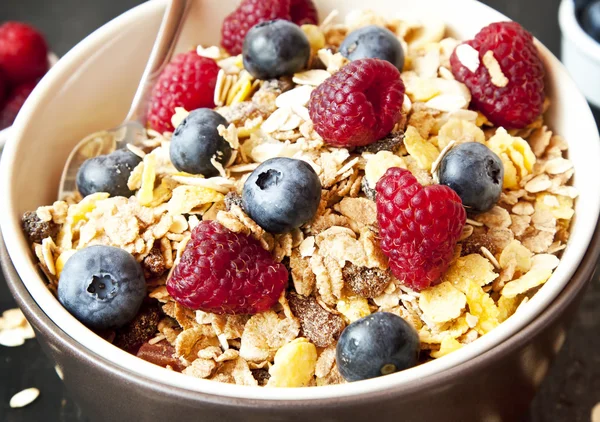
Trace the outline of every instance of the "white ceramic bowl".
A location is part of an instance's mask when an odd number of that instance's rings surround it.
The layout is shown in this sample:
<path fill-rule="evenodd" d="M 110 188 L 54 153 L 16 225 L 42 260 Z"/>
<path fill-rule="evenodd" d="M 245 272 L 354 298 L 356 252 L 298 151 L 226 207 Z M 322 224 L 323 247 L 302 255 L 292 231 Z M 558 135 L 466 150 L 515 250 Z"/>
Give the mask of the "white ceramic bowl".
<path fill-rule="evenodd" d="M 11 130 L 12 126 L 7 127 L 7 128 L 0 130 L 0 153 L 8 140 L 11 134 Z M 57 55 L 53 53 L 49 53 L 48 57 L 49 67 L 51 68 L 59 59 Z"/>
<path fill-rule="evenodd" d="M 116 126 L 125 115 L 141 74 L 160 20 L 165 0 L 154 0 L 133 9 L 102 27 L 79 44 L 55 66 L 38 86 L 23 108 L 14 126 L 13 139 L 6 147 L 0 167 L 0 226 L 16 270 L 31 295 L 50 319 L 68 335 L 85 347 L 122 368 L 172 386 L 219 396 L 261 400 L 309 400 L 362 395 L 410 385 L 472 359 L 504 341 L 527 325 L 557 297 L 577 268 L 589 244 L 600 210 L 600 167 L 597 162 L 600 152 L 600 144 L 595 122 L 585 100 L 559 61 L 544 46 L 538 45 L 547 69 L 547 91 L 553 102 L 546 119 L 551 128 L 566 138 L 570 145 L 570 155 L 576 170 L 574 183 L 581 195 L 577 203 L 571 238 L 560 264 L 552 277 L 523 309 L 490 333 L 450 355 L 390 376 L 342 385 L 299 389 L 264 389 L 224 384 L 194 378 L 169 371 L 132 356 L 105 341 L 81 324 L 65 310 L 48 290 L 20 227 L 20 217 L 23 212 L 54 201 L 62 168 L 71 148 L 84 136 L 94 131 Z M 472 38 L 484 25 L 507 18 L 483 4 L 469 0 L 370 0 L 368 7 L 389 17 L 440 19 L 448 23 L 451 33 L 460 38 Z M 187 48 L 196 43 L 210 45 L 219 43 L 221 20 L 238 4 L 237 0 L 198 1 L 201 6 L 193 18 L 193 38 L 186 30 L 181 44 Z M 348 12 L 365 6 L 362 0 L 317 0 L 322 18 L 336 7 L 343 16 Z"/>
<path fill-rule="evenodd" d="M 595 106 L 600 108 L 600 44 L 593 39 L 583 30 L 578 21 L 575 12 L 574 0 L 562 0 L 559 11 L 559 22 L 562 34 L 562 41 L 561 58 L 577 85 L 589 101 Z"/>

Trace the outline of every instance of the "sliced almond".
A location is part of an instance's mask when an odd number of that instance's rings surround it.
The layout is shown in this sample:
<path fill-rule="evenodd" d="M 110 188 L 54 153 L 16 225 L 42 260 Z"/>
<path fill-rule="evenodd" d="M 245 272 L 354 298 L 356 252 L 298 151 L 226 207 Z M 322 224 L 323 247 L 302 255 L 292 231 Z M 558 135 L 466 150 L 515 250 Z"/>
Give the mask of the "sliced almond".
<path fill-rule="evenodd" d="M 321 69 L 312 69 L 294 74 L 293 78 L 293 82 L 299 85 L 303 85 L 318 86 L 331 76 L 331 74 L 325 70 Z"/>
<path fill-rule="evenodd" d="M 463 43 L 456 47 L 455 52 L 458 59 L 463 65 L 472 72 L 476 72 L 480 65 L 479 52 L 470 45 L 465 43 Z"/>

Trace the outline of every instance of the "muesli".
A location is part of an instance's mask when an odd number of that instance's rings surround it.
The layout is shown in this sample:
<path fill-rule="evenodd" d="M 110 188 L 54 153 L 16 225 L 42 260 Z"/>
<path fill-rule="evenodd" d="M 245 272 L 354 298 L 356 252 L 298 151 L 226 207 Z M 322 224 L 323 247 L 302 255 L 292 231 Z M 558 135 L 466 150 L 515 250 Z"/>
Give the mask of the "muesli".
<path fill-rule="evenodd" d="M 178 106 L 157 87 L 151 106 L 146 140 L 121 154 L 92 164 L 119 170 L 109 182 L 113 195 L 99 188 L 104 181 L 81 179 L 79 193 L 24 215 L 23 225 L 51 289 L 75 316 L 119 347 L 166 368 L 200 378 L 242 385 L 281 387 L 319 386 L 366 378 L 385 374 L 449 354 L 488 333 L 524 306 L 551 275 L 568 240 L 576 190 L 568 184 L 574 172 L 565 141 L 549 129 L 543 115 L 553 98 L 544 98 L 543 86 L 532 49 L 523 53 L 527 59 L 511 67 L 510 56 L 499 56 L 489 31 L 503 31 L 532 43 L 531 36 L 515 24 L 490 26 L 468 43 L 448 37 L 444 22 L 387 19 L 370 11 L 356 11 L 343 18 L 334 12 L 317 25 L 315 9 L 307 9 L 300 18 L 273 8 L 267 19 L 284 19 L 259 25 L 245 45 L 232 20 L 224 22 L 223 47 L 207 46 L 177 57 L 167 71 L 173 84 L 186 82 L 173 74 L 191 67 L 209 81 L 196 93 L 191 83 Z M 339 336 L 375 335 L 350 333 L 366 317 L 381 314 L 372 324 L 397 328 L 379 336 L 384 349 L 400 336 L 411 350 L 364 351 L 341 363 L 335 361 L 346 352 Z M 113 259 L 124 266 L 113 271 L 105 265 L 93 282 L 68 278 L 86 271 L 69 260 L 92 247 L 115 246 L 139 263 L 139 273 L 127 272 L 127 257 Z M 270 31 L 282 31 L 281 38 L 304 38 L 306 59 L 295 72 L 298 57 L 254 58 L 251 37 L 268 37 Z M 130 316 L 106 314 L 99 321 L 78 312 L 77 293 L 91 302 L 113 303 L 126 290 Z M 467 182 L 453 171 L 471 161 L 491 171 Z M 506 112 L 512 101 L 526 101 L 529 115 Z M 528 82 L 514 100 L 513 78 L 526 78 Z M 236 270 L 222 272 L 216 267 L 233 263 Z M 188 138 L 195 130 L 207 143 Z M 140 306 L 139 291 L 147 289 L 147 297 Z M 414 332 L 416 354 L 409 347 Z M 130 282 L 119 284 L 117 273 Z M 492 100 L 507 104 L 493 108 Z M 289 76 L 278 74 L 279 64 Z"/>

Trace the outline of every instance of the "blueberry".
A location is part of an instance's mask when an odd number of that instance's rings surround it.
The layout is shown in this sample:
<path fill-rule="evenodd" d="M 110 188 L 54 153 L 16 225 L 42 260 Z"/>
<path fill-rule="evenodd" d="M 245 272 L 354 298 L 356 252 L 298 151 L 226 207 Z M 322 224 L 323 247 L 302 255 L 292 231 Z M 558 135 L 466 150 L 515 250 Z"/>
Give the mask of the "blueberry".
<path fill-rule="evenodd" d="M 600 0 L 596 0 L 583 9 L 581 13 L 581 24 L 583 29 L 587 33 L 595 40 L 600 43 Z"/>
<path fill-rule="evenodd" d="M 498 156 L 483 144 L 475 142 L 468 142 L 457 145 L 446 154 L 441 161 L 438 172 L 440 184 L 447 185 L 456 192 L 469 212 L 478 213 L 485 212 L 493 208 L 500 198 L 504 175 L 503 163 Z"/>
<path fill-rule="evenodd" d="M 336 352 L 337 367 L 341 375 L 348 381 L 355 381 L 373 378 L 399 371 L 415 366 L 418 362 L 420 343 L 418 335 L 414 328 L 402 318 L 394 314 L 386 312 L 377 312 L 353 322 L 343 331 L 338 341 Z"/>
<path fill-rule="evenodd" d="M 296 24 L 283 20 L 272 20 L 257 24 L 248 31 L 243 44 L 243 60 L 244 68 L 257 79 L 274 79 L 282 76 L 291 75 L 305 68 L 310 57 L 311 51 L 310 44 L 304 32 Z"/>
<path fill-rule="evenodd" d="M 321 183 L 316 173 L 309 164 L 301 160 L 286 158 L 273 158 L 266 161 L 253 171 L 245 183 L 243 188 L 242 197 L 244 209 L 255 222 L 268 232 L 275 233 L 283 233 L 299 227 L 313 219 L 319 205 L 321 196 Z"/>
<path fill-rule="evenodd" d="M 136 315 L 146 295 L 146 282 L 140 265 L 131 254 L 121 249 L 111 246 L 95 245 L 80 250 L 68 259 L 61 273 L 58 286 L 58 298 L 61 304 L 74 316 L 85 325 L 94 329 L 112 329 L 121 327 L 132 320 Z"/>
<path fill-rule="evenodd" d="M 228 126 L 226 119 L 212 109 L 202 108 L 192 111 L 177 127 L 172 137 L 170 149 L 170 157 L 173 164 L 178 170 L 192 174 L 200 174 L 206 177 L 218 176 L 219 172 L 210 160 L 213 159 L 225 166 L 231 157 L 232 151 L 231 146 L 218 132 L 218 125 Z"/>
<path fill-rule="evenodd" d="M 128 188 L 127 183 L 132 170 L 141 162 L 141 158 L 136 155 L 127 149 L 119 149 L 110 154 L 98 156 L 85 161 L 79 169 L 77 174 L 76 181 L 78 189 L 82 196 L 86 196 L 98 192 L 104 192 L 108 193 L 112 196 L 119 196 L 130 197 L 135 193 Z"/>
<path fill-rule="evenodd" d="M 370 25 L 351 32 L 344 40 L 341 45 L 339 50 L 341 54 L 351 60 L 356 60 L 366 58 L 376 58 L 388 61 L 402 71 L 404 64 L 404 51 L 397 37 L 388 29 L 374 25 Z"/>

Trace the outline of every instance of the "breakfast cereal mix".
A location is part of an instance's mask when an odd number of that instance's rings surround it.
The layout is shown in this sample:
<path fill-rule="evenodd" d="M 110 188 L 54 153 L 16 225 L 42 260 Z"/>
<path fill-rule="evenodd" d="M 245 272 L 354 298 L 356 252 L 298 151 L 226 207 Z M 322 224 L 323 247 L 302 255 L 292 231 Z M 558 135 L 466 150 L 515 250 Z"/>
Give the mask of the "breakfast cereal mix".
<path fill-rule="evenodd" d="M 249 61 L 251 45 L 242 51 L 240 39 L 262 35 L 253 28 L 246 36 L 235 27 L 221 46 L 202 46 L 175 61 L 165 72 L 176 72 L 178 62 L 197 63 L 198 78 L 211 78 L 210 92 L 196 93 L 198 102 L 159 111 L 153 101 L 147 138 L 128 150 L 130 160 L 110 192 L 85 190 L 23 215 L 23 227 L 50 287 L 62 301 L 78 252 L 94 247 L 115 247 L 127 252 L 141 268 L 136 276 L 145 281 L 148 302 L 158 303 L 156 317 L 114 323 L 115 345 L 125 328 L 135 323 L 138 335 L 129 351 L 149 361 L 190 376 L 241 385 L 276 387 L 321 386 L 355 380 L 361 365 L 343 353 L 357 323 L 397 324 L 405 342 L 414 341 L 413 363 L 440 358 L 477 340 L 517 312 L 553 274 L 568 238 L 577 192 L 569 183 L 574 172 L 565 141 L 551 131 L 542 116 L 552 98 L 545 98 L 537 69 L 507 68 L 506 57 L 484 37 L 491 31 L 505 31 L 503 24 L 490 25 L 468 43 L 449 37 L 442 22 L 389 19 L 369 10 L 353 12 L 344 18 L 334 12 L 317 26 L 316 15 L 303 18 L 300 31 L 287 21 L 277 21 L 272 28 L 300 40 L 297 54 L 306 54 L 307 61 L 283 77 L 273 73 L 273 65 Z M 484 87 L 474 85 L 475 76 L 505 93 L 508 106 L 524 109 L 509 90 L 516 79 L 533 78 L 541 92 L 531 92 L 531 115 L 509 116 L 492 110 Z M 383 30 L 398 49 L 384 52 L 387 61 L 369 58 L 352 39 Z M 474 156 L 498 185 L 478 193 L 468 191 L 486 181 L 461 179 L 457 174 Z M 276 186 L 291 186 L 285 178 L 300 178 L 302 188 L 271 198 L 265 208 L 263 194 Z M 86 291 L 97 299 L 110 294 L 96 276 Z M 209 144 L 192 146 L 189 130 L 194 126 Z M 381 333 L 383 346 L 395 339 L 399 332 Z M 378 375 L 405 368 L 384 364 Z M 227 268 L 219 282 L 213 280 L 220 265 Z M 347 115 L 366 112 L 361 124 Z M 339 104 L 344 89 L 356 92 Z M 362 93 L 364 78 L 376 83 Z M 91 328 L 99 328 L 98 321 L 86 320 Z M 209 154 L 194 161 L 189 154 Z M 518 26 L 516 36 L 529 36 Z M 294 66 L 292 58 L 280 66 Z"/>

